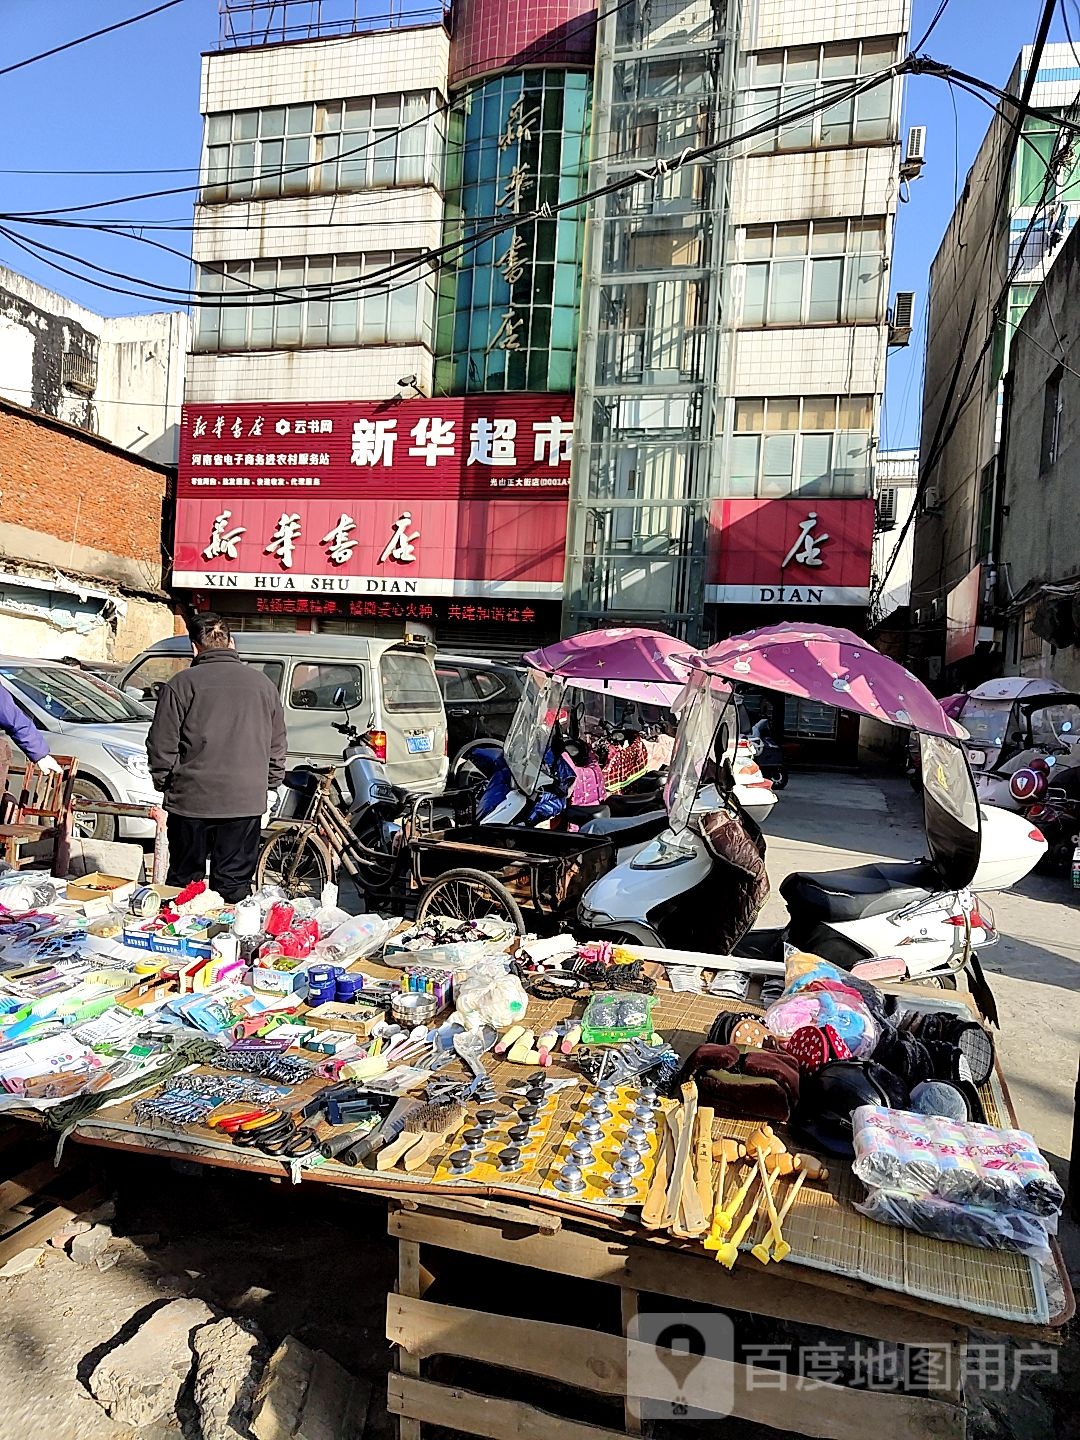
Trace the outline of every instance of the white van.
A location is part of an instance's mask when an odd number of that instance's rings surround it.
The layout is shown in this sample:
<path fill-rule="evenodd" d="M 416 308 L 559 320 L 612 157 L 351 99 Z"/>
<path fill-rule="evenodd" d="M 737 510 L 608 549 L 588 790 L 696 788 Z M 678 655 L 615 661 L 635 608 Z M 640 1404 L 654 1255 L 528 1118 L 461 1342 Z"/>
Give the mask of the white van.
<path fill-rule="evenodd" d="M 332 726 L 345 718 L 338 694 L 342 690 L 353 720 L 384 767 L 386 781 L 413 794 L 436 794 L 445 789 L 448 768 L 445 708 L 431 658 L 435 649 L 424 644 L 359 637 L 238 631 L 233 635 L 239 658 L 261 670 L 277 686 L 284 707 L 288 736 L 290 765 L 335 763 L 342 759 L 344 737 Z M 142 652 L 125 669 L 117 682 L 127 695 L 153 707 L 158 687 L 191 662 L 191 644 L 186 635 L 161 640 Z"/>

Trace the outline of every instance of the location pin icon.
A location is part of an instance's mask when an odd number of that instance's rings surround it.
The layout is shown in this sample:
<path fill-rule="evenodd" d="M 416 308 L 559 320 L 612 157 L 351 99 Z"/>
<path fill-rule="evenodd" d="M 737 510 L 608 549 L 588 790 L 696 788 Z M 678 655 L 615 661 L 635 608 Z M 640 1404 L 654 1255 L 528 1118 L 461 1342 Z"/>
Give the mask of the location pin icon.
<path fill-rule="evenodd" d="M 680 1388 L 680 1375 L 688 1377 L 705 1354 L 705 1339 L 700 1329 L 685 1321 L 670 1324 L 657 1335 L 654 1342 L 660 1361 L 671 1376 L 676 1390 L 671 1403 L 674 1413 L 685 1412 L 687 1406 L 686 1399 Z M 694 1357 L 692 1363 L 686 1365 L 686 1357 Z"/>

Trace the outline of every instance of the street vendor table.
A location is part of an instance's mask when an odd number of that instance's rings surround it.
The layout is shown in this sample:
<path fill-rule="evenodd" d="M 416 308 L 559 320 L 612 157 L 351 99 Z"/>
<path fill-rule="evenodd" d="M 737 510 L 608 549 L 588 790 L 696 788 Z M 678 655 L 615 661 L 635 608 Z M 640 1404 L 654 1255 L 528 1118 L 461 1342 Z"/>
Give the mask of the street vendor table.
<path fill-rule="evenodd" d="M 865 1220 L 849 1204 L 861 1191 L 845 1162 L 833 1166 L 828 1188 L 805 1186 L 784 1226 L 793 1251 L 785 1262 L 762 1267 L 745 1252 L 730 1273 L 698 1244 L 642 1230 L 631 1213 L 597 1208 L 540 1191 L 539 1175 L 557 1147 L 556 1124 L 535 1168 L 491 1182 L 434 1180 L 441 1151 L 413 1175 L 348 1168 L 335 1162 L 293 1162 L 293 1179 L 380 1194 L 389 1202 L 389 1232 L 399 1246 L 399 1291 L 388 1299 L 387 1336 L 398 1348 L 398 1369 L 390 1376 L 389 1407 L 400 1419 L 402 1440 L 417 1440 L 422 1423 L 500 1440 L 609 1440 L 638 1430 L 629 1407 L 618 1430 L 540 1412 L 525 1401 L 439 1383 L 421 1373 L 421 1362 L 440 1355 L 499 1367 L 623 1402 L 635 1344 L 625 1336 L 639 1310 L 674 1312 L 697 1305 L 934 1351 L 936 1356 L 927 1395 L 907 1394 L 788 1377 L 784 1386 L 762 1383 L 762 1371 L 731 1360 L 704 1359 L 696 1380 L 714 1379 L 735 1415 L 793 1434 L 850 1440 L 965 1436 L 961 1350 L 971 1329 L 1053 1346 L 1074 1305 L 1058 1251 L 1058 1277 L 1046 1288 L 1035 1265 L 1020 1256 L 943 1243 Z M 170 1155 L 282 1178 L 288 1163 L 240 1150 L 201 1126 L 178 1133 L 138 1126 L 126 1100 L 78 1123 L 73 1137 L 87 1144 Z M 535 1294 L 538 1274 L 596 1286 L 594 1313 L 615 1312 L 623 1323 L 606 1331 L 582 1328 L 572 1315 L 557 1323 L 504 1312 L 509 1297 Z M 473 1285 L 461 1305 L 428 1302 L 420 1246 L 511 1267 L 487 1296 Z M 654 1024 L 685 1055 L 699 1042 L 723 1001 L 663 990 L 658 995 Z M 991 1123 L 1017 1124 L 1000 1069 L 982 1091 Z M 498 1090 L 521 1083 L 528 1070 L 495 1060 L 489 1068 Z M 528 1014 L 538 1029 L 569 1009 L 567 1001 L 533 1002 Z M 713 1135 L 740 1136 L 746 1126 L 717 1117 Z M 927 999 L 927 991 L 911 990 L 904 997 L 920 1004 L 963 1003 Z"/>

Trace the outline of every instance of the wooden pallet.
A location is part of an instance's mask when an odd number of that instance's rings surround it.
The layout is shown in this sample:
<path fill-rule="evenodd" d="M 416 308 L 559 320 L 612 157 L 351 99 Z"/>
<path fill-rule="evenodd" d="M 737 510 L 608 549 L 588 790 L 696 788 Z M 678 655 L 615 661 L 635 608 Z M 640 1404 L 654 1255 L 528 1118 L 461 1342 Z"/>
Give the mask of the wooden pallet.
<path fill-rule="evenodd" d="M 56 1137 L 16 1122 L 0 1121 L 0 1266 L 23 1251 L 42 1244 L 65 1225 L 92 1207 L 101 1197 L 91 1170 L 82 1153 L 65 1153 L 58 1168 L 54 1163 Z"/>
<path fill-rule="evenodd" d="M 635 1339 L 640 1294 L 651 1297 L 647 1308 L 681 1312 L 680 1301 L 701 1302 L 701 1266 L 677 1252 L 647 1249 L 628 1235 L 621 1239 L 591 1235 L 566 1222 L 555 1235 L 532 1227 L 536 1213 L 524 1206 L 500 1205 L 498 1216 L 438 1213 L 417 1199 L 415 1210 L 391 1210 L 390 1233 L 399 1240 L 398 1292 L 388 1295 L 387 1339 L 398 1348 L 396 1366 L 388 1381 L 388 1410 L 398 1418 L 399 1440 L 422 1440 L 423 1428 L 449 1429 L 488 1440 L 631 1440 L 642 1433 L 641 1403 L 635 1396 L 627 1366 L 649 1354 L 686 1387 L 689 1402 L 705 1410 L 716 1408 L 709 1397 L 725 1397 L 721 1413 L 766 1425 L 786 1434 L 833 1440 L 964 1440 L 965 1417 L 959 1364 L 929 1397 L 852 1388 L 793 1376 L 781 1389 L 768 1384 L 748 1365 L 719 1357 L 687 1360 L 676 1351 L 657 1351 Z M 830 1324 L 852 1332 L 956 1351 L 967 1335 L 965 1329 L 852 1298 L 851 1302 L 768 1298 L 763 1305 L 754 1274 L 730 1276 L 734 1310 L 777 1315 L 787 1320 Z M 519 1313 L 534 1285 L 560 1276 L 618 1290 L 621 1327 L 614 1333 L 547 1321 Z M 565 1386 L 615 1404 L 616 1424 L 582 1423 L 572 1398 L 573 1415 L 542 1412 L 526 1400 L 484 1392 L 476 1367 L 488 1366 L 556 1385 L 552 1398 Z M 483 1288 L 474 1284 L 446 1304 L 425 1299 L 431 1277 L 420 1262 L 421 1244 L 496 1263 L 505 1280 L 495 1283 L 499 1303 L 485 1310 Z M 422 1373 L 421 1365 L 435 1356 L 469 1365 L 467 1385 L 442 1383 Z M 663 1398 L 667 1390 L 646 1390 L 645 1398 Z M 598 1295 L 590 1313 L 603 1313 Z"/>

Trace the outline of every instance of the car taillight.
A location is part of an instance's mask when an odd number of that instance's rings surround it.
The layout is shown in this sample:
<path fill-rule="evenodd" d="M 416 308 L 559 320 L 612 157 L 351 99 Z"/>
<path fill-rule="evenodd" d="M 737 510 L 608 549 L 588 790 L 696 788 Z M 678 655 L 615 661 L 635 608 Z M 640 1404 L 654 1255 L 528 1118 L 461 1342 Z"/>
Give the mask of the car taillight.
<path fill-rule="evenodd" d="M 448 733 L 444 733 L 444 757 L 448 757 L 449 752 L 448 745 Z"/>
<path fill-rule="evenodd" d="M 1043 844 L 1047 843 L 1044 835 L 1039 829 L 1035 828 L 1029 831 L 1028 838 L 1032 841 L 1039 844 Z"/>
<path fill-rule="evenodd" d="M 365 739 L 378 761 L 385 763 L 387 756 L 387 736 L 385 731 L 372 730 L 366 733 Z"/>

